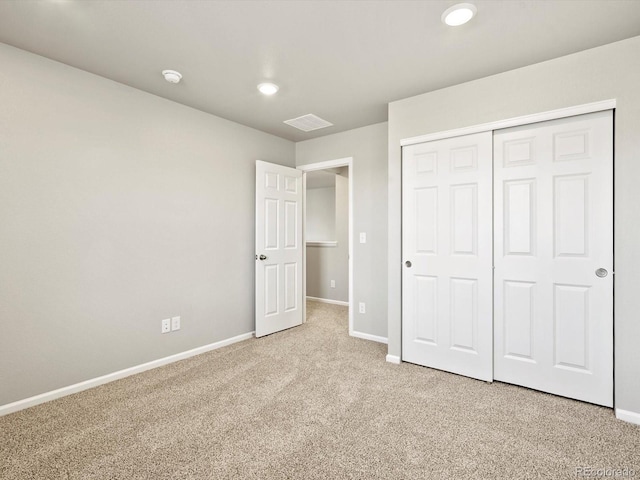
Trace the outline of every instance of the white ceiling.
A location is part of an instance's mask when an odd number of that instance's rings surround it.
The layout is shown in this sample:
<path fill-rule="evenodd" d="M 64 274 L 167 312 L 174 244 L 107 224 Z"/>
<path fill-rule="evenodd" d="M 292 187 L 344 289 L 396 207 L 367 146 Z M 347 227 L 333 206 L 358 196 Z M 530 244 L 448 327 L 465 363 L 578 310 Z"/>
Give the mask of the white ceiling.
<path fill-rule="evenodd" d="M 640 0 L 472 0 L 478 8 L 477 17 L 464 27 L 447 27 L 439 20 L 443 11 L 457 0 L 395 1 L 342 0 L 296 1 L 92 0 L 0 0 L 0 41 L 184 104 L 295 141 L 312 138 L 386 120 L 388 102 L 620 40 L 640 34 Z M 335 124 L 326 129 L 305 133 L 281 123 L 285 120 L 311 112 Z M 264 98 L 256 89 L 257 83 L 271 80 L 280 86 L 279 94 Z M 177 86 L 163 81 L 160 71 L 174 68 L 185 76 Z"/>

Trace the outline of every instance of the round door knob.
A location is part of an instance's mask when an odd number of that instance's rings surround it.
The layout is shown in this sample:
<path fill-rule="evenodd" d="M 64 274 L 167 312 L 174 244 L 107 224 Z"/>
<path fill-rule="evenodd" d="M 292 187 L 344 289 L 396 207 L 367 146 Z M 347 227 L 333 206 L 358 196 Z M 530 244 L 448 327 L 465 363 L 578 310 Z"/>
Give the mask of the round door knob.
<path fill-rule="evenodd" d="M 259 256 L 259 260 L 263 260 L 262 261 L 267 259 L 267 256 L 262 254 Z"/>
<path fill-rule="evenodd" d="M 603 268 L 600 268 L 595 271 L 596 276 L 602 278 L 606 277 L 608 275 L 608 271 L 607 270 Z"/>
<path fill-rule="evenodd" d="M 406 260 L 405 265 L 407 268 L 411 268 L 412 267 L 412 263 L 411 261 L 407 261 Z"/>

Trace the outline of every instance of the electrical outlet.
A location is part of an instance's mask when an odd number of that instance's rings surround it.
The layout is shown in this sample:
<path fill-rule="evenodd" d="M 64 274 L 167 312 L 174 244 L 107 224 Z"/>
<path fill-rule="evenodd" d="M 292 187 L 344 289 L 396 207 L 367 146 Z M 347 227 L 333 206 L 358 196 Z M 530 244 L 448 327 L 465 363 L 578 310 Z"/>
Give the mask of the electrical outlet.
<path fill-rule="evenodd" d="M 168 319 L 163 319 L 161 325 L 161 333 L 169 333 L 171 330 L 171 319 L 170 319 L 166 318 Z"/>
<path fill-rule="evenodd" d="M 366 232 L 361 232 L 360 231 L 359 240 L 361 244 L 365 244 L 366 242 Z"/>
<path fill-rule="evenodd" d="M 335 288 L 335 280 L 331 280 L 330 283 L 330 288 Z"/>
<path fill-rule="evenodd" d="M 171 331 L 173 331 L 180 330 L 181 320 L 180 316 L 176 316 L 171 318 Z"/>
<path fill-rule="evenodd" d="M 365 304 L 364 302 L 360 302 L 359 305 L 359 313 L 361 314 L 365 314 L 366 312 Z"/>

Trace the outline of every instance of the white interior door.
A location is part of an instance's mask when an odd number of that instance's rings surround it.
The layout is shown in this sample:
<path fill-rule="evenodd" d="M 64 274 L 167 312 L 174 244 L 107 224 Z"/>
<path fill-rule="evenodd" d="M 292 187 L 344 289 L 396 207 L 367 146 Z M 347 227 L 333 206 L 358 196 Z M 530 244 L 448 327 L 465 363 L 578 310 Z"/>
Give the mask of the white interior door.
<path fill-rule="evenodd" d="M 303 253 L 302 236 L 302 172 L 295 169 L 261 161 L 256 161 L 256 258 L 255 262 L 256 330 L 256 338 L 302 324 L 303 319 L 303 299 L 302 276 Z"/>
<path fill-rule="evenodd" d="M 606 406 L 613 406 L 613 135 L 612 112 L 608 111 L 497 131 L 494 136 L 495 194 L 495 379 Z"/>
<path fill-rule="evenodd" d="M 493 333 L 492 327 L 492 132 L 470 135 L 403 147 L 403 236 L 402 335 L 402 360 L 488 381 L 492 380 Z"/>

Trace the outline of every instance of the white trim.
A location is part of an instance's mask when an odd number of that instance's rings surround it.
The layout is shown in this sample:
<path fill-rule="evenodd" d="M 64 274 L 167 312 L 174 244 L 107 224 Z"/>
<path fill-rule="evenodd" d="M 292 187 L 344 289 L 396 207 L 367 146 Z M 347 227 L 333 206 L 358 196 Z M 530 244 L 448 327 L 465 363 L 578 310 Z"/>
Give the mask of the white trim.
<path fill-rule="evenodd" d="M 306 301 L 304 301 L 306 294 L 306 275 L 307 253 L 306 247 L 302 248 L 303 252 L 302 267 L 303 268 L 302 275 L 302 290 L 300 294 L 302 298 L 302 324 L 306 323 L 307 313 Z M 302 204 L 302 239 L 303 245 L 306 245 L 306 218 L 307 216 L 306 207 L 307 178 L 303 171 L 302 180 L 303 195 Z"/>
<path fill-rule="evenodd" d="M 8 414 L 69 395 L 152 369 L 214 350 L 254 337 L 254 332 L 250 332 L 227 339 L 145 363 L 71 385 L 11 403 L 0 406 L 0 416 Z"/>
<path fill-rule="evenodd" d="M 334 300 L 330 299 L 318 298 L 319 297 L 306 296 L 307 300 L 316 302 L 321 303 L 332 304 L 344 306 L 349 306 L 349 303 L 344 301 Z"/>
<path fill-rule="evenodd" d="M 326 169 L 346 166 L 349 170 L 348 184 L 349 210 L 348 214 L 349 230 L 348 252 L 349 258 L 349 278 L 348 282 L 349 288 L 349 299 L 348 303 L 349 309 L 349 334 L 353 335 L 354 315 L 354 311 L 353 307 L 354 303 L 353 296 L 354 287 L 353 280 L 354 276 L 353 267 L 353 197 L 354 193 L 353 184 L 354 174 L 353 157 L 346 157 L 338 159 L 320 162 L 297 166 L 296 168 L 304 172 L 322 170 Z M 306 241 L 306 174 L 303 174 L 303 189 L 304 194 L 303 207 L 303 242 Z M 304 249 L 303 256 L 303 291 L 306 295 L 306 249 Z M 303 306 L 304 321 L 306 321 L 306 302 Z"/>
<path fill-rule="evenodd" d="M 624 410 L 617 408 L 615 410 L 616 417 L 620 420 L 635 424 L 640 426 L 640 413 L 629 411 Z"/>
<path fill-rule="evenodd" d="M 346 166 L 351 166 L 354 157 L 346 157 L 344 158 L 314 163 L 296 166 L 297 170 L 308 171 L 314 171 Z"/>
<path fill-rule="evenodd" d="M 533 114 L 482 124 L 407 138 L 400 141 L 400 146 L 405 146 L 437 140 L 490 131 L 563 118 L 601 111 L 614 109 L 616 106 L 616 99 L 611 99 L 598 102 Z"/>
<path fill-rule="evenodd" d="M 311 246 L 312 247 L 337 247 L 337 241 L 307 241 L 306 244 L 307 247 Z"/>
<path fill-rule="evenodd" d="M 386 361 L 389 363 L 396 364 L 400 364 L 401 362 L 401 361 L 400 357 L 395 355 L 387 354 L 386 357 Z"/>
<path fill-rule="evenodd" d="M 388 344 L 388 338 L 374 335 L 366 333 L 355 331 L 354 331 L 350 333 L 350 336 L 357 338 L 376 342 L 386 344 Z"/>

